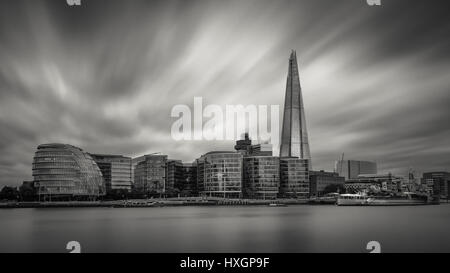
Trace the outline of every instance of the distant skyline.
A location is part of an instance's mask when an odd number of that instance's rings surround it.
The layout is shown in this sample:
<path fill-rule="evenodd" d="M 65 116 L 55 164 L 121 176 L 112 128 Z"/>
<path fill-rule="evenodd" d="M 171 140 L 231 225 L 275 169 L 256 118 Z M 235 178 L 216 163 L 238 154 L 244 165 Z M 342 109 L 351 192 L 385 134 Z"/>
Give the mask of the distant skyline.
<path fill-rule="evenodd" d="M 383 1 L 380 7 L 369 7 L 364 0 L 337 1 L 333 0 L 255 0 L 211 1 L 199 0 L 161 1 L 83 0 L 81 7 L 69 7 L 64 0 L 0 0 L 0 176 L 0 185 L 19 185 L 24 180 L 31 180 L 31 164 L 37 145 L 44 143 L 65 143 L 75 145 L 90 153 L 119 154 L 132 157 L 158 152 L 189 162 L 211 150 L 233 150 L 234 141 L 174 141 L 169 133 L 174 119 L 169 116 L 174 104 L 192 105 L 194 96 L 202 96 L 205 104 L 247 104 L 279 105 L 282 114 L 290 50 L 296 50 L 302 88 L 312 161 L 315 170 L 332 170 L 336 159 L 345 151 L 345 158 L 376 161 L 380 172 L 406 174 L 410 166 L 419 171 L 450 171 L 450 61 L 447 54 L 450 44 L 450 23 L 444 1 Z"/>

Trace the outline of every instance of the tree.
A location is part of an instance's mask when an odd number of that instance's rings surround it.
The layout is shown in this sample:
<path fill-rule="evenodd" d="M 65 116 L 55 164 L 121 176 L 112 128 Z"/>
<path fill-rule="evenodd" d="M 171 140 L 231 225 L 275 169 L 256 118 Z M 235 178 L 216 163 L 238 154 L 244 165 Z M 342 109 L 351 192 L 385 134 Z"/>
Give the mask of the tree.
<path fill-rule="evenodd" d="M 4 186 L 0 193 L 0 199 L 13 200 L 18 200 L 20 196 L 19 192 L 16 187 L 12 187 Z"/>
<path fill-rule="evenodd" d="M 35 201 L 36 199 L 37 193 L 33 182 L 24 182 L 19 188 L 20 201 Z"/>

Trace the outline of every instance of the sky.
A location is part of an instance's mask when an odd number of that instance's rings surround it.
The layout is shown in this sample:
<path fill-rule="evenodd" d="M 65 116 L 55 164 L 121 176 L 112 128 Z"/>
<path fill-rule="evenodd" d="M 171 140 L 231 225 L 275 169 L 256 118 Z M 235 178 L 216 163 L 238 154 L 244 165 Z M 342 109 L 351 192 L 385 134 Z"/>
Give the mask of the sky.
<path fill-rule="evenodd" d="M 233 150 L 234 141 L 177 141 L 172 138 L 171 127 L 177 119 L 170 116 L 174 105 L 186 104 L 193 110 L 194 97 L 202 97 L 204 105 L 279 105 L 282 112 L 290 51 L 296 49 L 303 94 L 313 167 L 317 170 L 333 170 L 335 161 L 345 152 L 345 158 L 376 161 L 381 173 L 406 174 L 411 167 L 419 173 L 425 171 L 450 171 L 450 58 L 450 32 L 449 9 L 444 1 L 382 0 L 382 6 L 368 6 L 365 0 L 240 0 L 232 1 L 196 0 L 164 1 L 82 0 L 81 6 L 68 6 L 64 0 L 0 0 L 0 165 L 0 185 L 19 185 L 25 180 L 31 180 L 33 155 L 38 145 L 44 143 L 65 143 L 75 145 L 90 153 L 119 154 L 133 157 L 158 152 L 189 162 L 211 150 Z"/>

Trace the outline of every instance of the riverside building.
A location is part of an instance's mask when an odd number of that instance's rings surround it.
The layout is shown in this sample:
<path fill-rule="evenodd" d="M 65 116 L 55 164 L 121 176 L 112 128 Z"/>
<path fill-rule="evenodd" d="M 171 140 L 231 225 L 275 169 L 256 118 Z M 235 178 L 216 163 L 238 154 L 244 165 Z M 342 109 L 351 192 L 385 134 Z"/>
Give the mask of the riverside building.
<path fill-rule="evenodd" d="M 230 151 L 216 151 L 214 152 L 210 152 L 197 159 L 197 175 L 198 187 L 204 197 L 205 196 L 229 198 L 242 198 L 242 166 L 243 158 L 242 153 Z"/>
<path fill-rule="evenodd" d="M 309 181 L 309 159 L 302 159 L 295 157 L 284 157 L 279 159 L 280 161 L 280 196 L 290 198 L 309 198 L 310 194 Z"/>
<path fill-rule="evenodd" d="M 167 165 L 168 158 L 167 155 L 146 155 L 134 160 L 133 164 L 135 164 L 134 175 L 134 182 L 135 192 L 150 195 L 163 195 L 166 191 Z"/>
<path fill-rule="evenodd" d="M 249 156 L 243 158 L 243 165 L 244 197 L 254 199 L 276 199 L 279 192 L 280 182 L 280 162 L 278 157 L 268 156 Z"/>
<path fill-rule="evenodd" d="M 450 181 L 450 173 L 448 172 L 428 172 L 423 174 L 422 183 L 423 184 L 429 186 L 434 189 L 434 192 L 438 192 L 438 193 L 442 199 L 449 199 Z"/>
<path fill-rule="evenodd" d="M 345 182 L 345 178 L 340 176 L 336 173 L 335 172 L 315 171 L 310 171 L 309 174 L 310 186 L 310 190 L 311 196 L 315 196 L 319 197 L 324 195 L 324 193 L 327 188 L 328 187 L 332 185 L 338 186 L 342 186 L 343 187 Z"/>
<path fill-rule="evenodd" d="M 280 158 L 287 158 L 296 157 L 302 160 L 302 163 L 306 162 L 308 165 L 308 169 L 311 169 L 311 157 L 308 136 L 306 124 L 306 120 L 299 74 L 296 52 L 292 51 L 289 60 L 288 74 L 287 79 L 284 108 L 281 143 L 280 150 Z"/>
<path fill-rule="evenodd" d="M 132 162 L 131 158 L 120 155 L 91 154 L 93 159 L 99 167 L 104 179 L 107 194 L 111 194 L 116 193 L 122 191 L 130 192 L 132 187 L 132 174 L 131 167 Z"/>
<path fill-rule="evenodd" d="M 92 200 L 104 195 L 106 192 L 103 176 L 98 166 L 89 154 L 77 147 L 66 144 L 44 144 L 38 146 L 33 161 L 32 172 L 34 179 L 34 185 L 41 201 L 46 200 L 69 200 L 74 199 L 79 200 Z"/>
<path fill-rule="evenodd" d="M 167 173 L 166 192 L 170 195 L 176 195 L 180 194 L 184 186 L 184 175 L 183 164 L 181 160 L 168 160 L 167 163 Z"/>
<path fill-rule="evenodd" d="M 377 174 L 377 165 L 375 162 L 356 160 L 338 160 L 335 164 L 335 170 L 340 176 L 345 177 L 345 180 L 359 179 L 358 178 L 359 175 L 373 175 Z"/>

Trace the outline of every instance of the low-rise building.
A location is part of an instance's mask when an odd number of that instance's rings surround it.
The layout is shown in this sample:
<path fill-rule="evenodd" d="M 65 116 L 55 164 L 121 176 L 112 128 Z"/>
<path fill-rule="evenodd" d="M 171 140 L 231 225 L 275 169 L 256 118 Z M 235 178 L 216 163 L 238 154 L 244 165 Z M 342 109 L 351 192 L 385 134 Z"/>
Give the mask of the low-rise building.
<path fill-rule="evenodd" d="M 390 174 L 374 174 L 360 175 L 355 179 L 351 179 L 346 181 L 344 186 L 347 192 L 362 192 L 370 190 L 368 189 L 373 189 L 392 192 L 402 192 L 404 187 L 405 179 L 404 177 L 400 176 L 393 175 L 389 173 Z"/>
<path fill-rule="evenodd" d="M 310 171 L 309 174 L 310 188 L 311 196 L 315 196 L 319 197 L 325 195 L 327 189 L 331 186 L 336 186 L 336 188 L 343 187 L 345 183 L 345 178 L 338 175 L 338 173 L 332 172 L 327 172 L 323 171 Z"/>
<path fill-rule="evenodd" d="M 449 197 L 450 181 L 450 174 L 449 172 L 445 172 L 441 171 L 443 172 L 428 172 L 423 174 L 422 180 L 422 184 L 428 186 L 431 191 L 432 191 L 434 195 L 438 195 L 442 198 L 444 199 L 448 199 Z"/>

